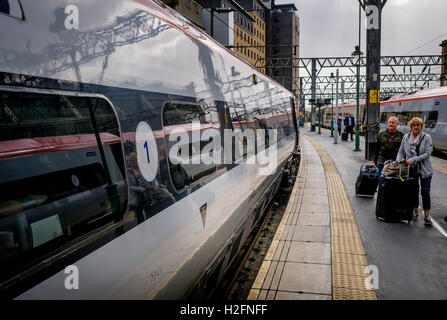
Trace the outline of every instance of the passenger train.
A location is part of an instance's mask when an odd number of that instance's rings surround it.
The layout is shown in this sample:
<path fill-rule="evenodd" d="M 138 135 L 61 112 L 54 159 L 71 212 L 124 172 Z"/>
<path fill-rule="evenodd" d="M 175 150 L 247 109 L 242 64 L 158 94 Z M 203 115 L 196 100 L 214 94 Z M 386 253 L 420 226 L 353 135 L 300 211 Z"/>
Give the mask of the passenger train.
<path fill-rule="evenodd" d="M 287 173 L 296 161 L 299 138 L 294 98 L 291 93 L 222 46 L 179 14 L 158 0 L 103 0 L 97 1 L 65 0 L 0 0 L 0 90 L 0 295 L 12 299 L 204 299 L 211 295 L 256 223 L 260 220 Z M 177 163 L 170 161 L 173 144 L 178 143 L 181 157 L 192 160 L 213 142 L 209 156 L 224 148 L 224 141 L 217 138 L 224 130 L 232 132 L 232 161 Z M 277 151 L 276 165 L 270 174 L 259 174 L 264 164 L 242 161 L 274 147 Z M 248 128 L 277 131 L 276 139 L 263 137 L 250 152 L 244 134 Z M 175 138 L 179 131 L 187 140 Z"/>
<path fill-rule="evenodd" d="M 391 116 L 396 116 L 399 120 L 398 130 L 405 133 L 409 131 L 408 123 L 414 117 L 421 117 L 425 123 L 424 130 L 432 136 L 433 144 L 433 151 L 447 151 L 447 87 L 439 87 L 437 88 L 432 88 L 406 94 L 402 94 L 396 95 L 386 101 L 381 102 L 380 107 L 380 129 L 384 131 L 387 127 L 387 119 Z M 338 108 L 334 107 L 334 120 L 337 116 L 337 111 L 340 116 L 344 117 L 351 113 L 355 118 L 356 112 L 356 103 L 348 102 Z M 323 113 L 323 125 L 330 128 L 331 124 L 331 115 L 332 111 L 331 106 L 325 106 Z M 359 103 L 360 123 L 364 124 L 363 112 L 364 108 L 364 100 Z"/>

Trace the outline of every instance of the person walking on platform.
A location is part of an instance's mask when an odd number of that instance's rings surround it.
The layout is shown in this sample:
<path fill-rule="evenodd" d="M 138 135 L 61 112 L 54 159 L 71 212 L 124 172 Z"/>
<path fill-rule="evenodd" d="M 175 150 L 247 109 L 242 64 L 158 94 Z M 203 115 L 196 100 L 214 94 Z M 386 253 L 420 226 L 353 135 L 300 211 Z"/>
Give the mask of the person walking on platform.
<path fill-rule="evenodd" d="M 347 115 L 344 120 L 344 124 L 346 128 L 346 132 L 349 133 L 350 133 L 351 141 L 353 141 L 353 129 L 355 125 L 355 120 L 351 113 L 348 117 Z"/>
<path fill-rule="evenodd" d="M 423 207 L 425 215 L 424 221 L 426 226 L 431 226 L 432 222 L 429 213 L 431 208 L 430 189 L 433 172 L 430 156 L 432 148 L 432 139 L 429 134 L 422 132 L 424 125 L 423 119 L 416 117 L 410 120 L 409 125 L 411 131 L 403 137 L 396 160 L 401 161 L 405 160 L 405 163 L 417 170 L 413 170 L 415 177 L 420 179 L 420 184 Z M 415 222 L 418 218 L 419 212 L 419 196 L 415 201 L 413 219 Z"/>
<path fill-rule="evenodd" d="M 378 134 L 376 145 L 376 150 L 373 163 L 374 167 L 378 168 L 378 176 L 380 179 L 384 165 L 384 161 L 396 159 L 397 154 L 399 150 L 404 133 L 397 130 L 398 125 L 399 121 L 397 117 L 392 116 L 388 118 L 388 128 Z"/>
<path fill-rule="evenodd" d="M 340 136 L 341 136 L 342 122 L 342 117 L 340 116 L 338 116 L 337 121 L 337 127 L 339 135 Z"/>

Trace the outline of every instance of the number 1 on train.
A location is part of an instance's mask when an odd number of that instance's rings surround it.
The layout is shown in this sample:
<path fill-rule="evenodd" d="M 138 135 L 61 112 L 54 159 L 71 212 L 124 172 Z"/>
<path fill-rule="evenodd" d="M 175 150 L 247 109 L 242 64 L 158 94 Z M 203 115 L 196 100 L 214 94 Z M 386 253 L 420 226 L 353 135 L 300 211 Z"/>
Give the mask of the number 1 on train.
<path fill-rule="evenodd" d="M 147 140 L 144 144 L 144 148 L 146 149 L 147 159 L 148 163 L 150 163 L 149 151 L 148 150 L 148 145 Z"/>

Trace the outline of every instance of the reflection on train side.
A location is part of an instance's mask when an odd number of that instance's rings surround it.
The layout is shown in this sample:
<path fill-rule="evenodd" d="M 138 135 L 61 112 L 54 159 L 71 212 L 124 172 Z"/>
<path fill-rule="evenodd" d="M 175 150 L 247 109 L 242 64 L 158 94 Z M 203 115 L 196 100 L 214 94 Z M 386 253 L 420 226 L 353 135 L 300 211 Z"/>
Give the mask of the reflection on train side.
<path fill-rule="evenodd" d="M 222 148 L 225 144 L 224 140 L 229 138 L 225 135 L 218 137 L 222 132 L 221 118 L 218 109 L 205 104 L 178 102 L 172 101 L 165 104 L 163 110 L 163 130 L 168 151 L 176 144 L 178 151 L 178 156 L 188 161 L 188 163 L 174 163 L 169 160 L 169 171 L 172 183 L 175 189 L 180 192 L 200 182 L 204 182 L 226 166 L 219 166 L 219 164 L 226 164 L 227 169 L 264 149 L 269 147 L 269 129 L 275 129 L 278 133 L 278 141 L 287 136 L 293 135 L 294 131 L 291 119 L 291 114 L 286 110 L 268 110 L 262 109 L 247 110 L 245 106 L 225 105 L 225 121 L 222 125 L 231 132 L 231 159 L 226 159 Z M 212 159 L 215 152 L 219 155 L 214 163 L 208 164 L 203 162 L 200 157 L 204 154 L 205 147 L 214 141 L 213 148 L 206 149 Z M 259 129 L 264 129 L 265 144 L 259 146 L 254 133 Z M 186 140 L 179 137 L 173 141 L 169 138 L 178 134 L 179 130 L 187 135 Z M 193 122 L 197 124 L 196 128 L 192 127 Z M 248 134 L 250 128 L 252 135 Z M 207 138 L 203 139 L 205 133 Z"/>
<path fill-rule="evenodd" d="M 69 248 L 83 239 L 106 228 L 121 219 L 127 204 L 127 193 L 119 127 L 113 109 L 104 98 L 72 96 L 34 92 L 0 91 L 0 278 L 0 282 L 23 269 L 36 265 L 48 256 Z"/>
<path fill-rule="evenodd" d="M 216 150 L 210 149 L 210 158 L 216 152 L 221 152 L 221 146 L 220 139 L 216 139 L 220 132 L 220 124 L 217 109 L 203 104 L 178 102 L 169 102 L 164 105 L 162 117 L 163 117 L 163 130 L 168 152 L 173 146 L 178 144 L 178 156 L 183 159 L 187 160 L 189 164 L 179 163 L 174 163 L 168 159 L 169 171 L 172 183 L 176 190 L 180 191 L 201 181 L 205 183 L 216 171 L 220 160 L 216 163 L 205 164 L 200 158 L 205 146 L 216 138 L 214 146 Z M 183 140 L 178 137 L 176 141 L 172 141 L 169 138 L 173 130 L 187 132 L 187 139 Z M 192 122 L 197 123 L 196 132 L 192 131 Z M 204 133 L 210 137 L 207 141 L 201 139 Z"/>

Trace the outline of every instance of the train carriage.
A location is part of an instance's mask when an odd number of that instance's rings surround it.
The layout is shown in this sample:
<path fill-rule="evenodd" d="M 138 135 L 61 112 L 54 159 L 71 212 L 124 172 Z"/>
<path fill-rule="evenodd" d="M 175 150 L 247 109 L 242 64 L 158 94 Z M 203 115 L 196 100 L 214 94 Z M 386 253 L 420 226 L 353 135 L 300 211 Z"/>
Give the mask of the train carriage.
<path fill-rule="evenodd" d="M 338 126 L 335 119 L 339 116 L 343 119 L 351 113 L 356 118 L 356 102 L 349 101 L 344 103 L 340 103 L 338 107 L 337 106 L 331 107 L 333 106 L 325 106 L 322 110 L 322 126 L 327 128 L 331 128 L 332 113 L 333 111 L 334 123 L 334 127 Z M 362 123 L 364 106 L 364 101 L 362 98 L 359 102 L 359 114 Z"/>
<path fill-rule="evenodd" d="M 1 296 L 20 299 L 169 299 L 209 297 L 278 189 L 286 167 L 291 165 L 299 139 L 293 94 L 240 59 L 160 1 L 139 0 L 77 1 L 43 0 L 0 0 L 0 29 L 9 31 L 0 33 L 0 277 Z M 231 161 L 200 162 L 196 160 L 210 144 L 214 147 L 207 154 L 212 157 L 224 148 L 224 141 L 217 142 L 219 135 L 231 134 Z M 276 147 L 276 164 L 269 174 L 259 174 L 264 165 L 243 161 Z M 267 133 L 249 150 L 248 133 L 252 128 Z M 170 151 L 176 144 L 180 150 L 176 154 L 189 161 L 185 164 L 172 162 Z M 79 286 L 68 283 L 67 277 L 79 276 Z M 269 129 L 276 129 L 277 139 L 268 135 Z"/>
<path fill-rule="evenodd" d="M 409 131 L 408 124 L 413 117 L 418 117 L 422 118 L 425 124 L 424 131 L 428 133 L 432 136 L 434 151 L 447 151 L 447 127 L 446 123 L 447 117 L 447 89 L 443 87 L 427 89 L 405 94 L 400 94 L 380 103 L 380 130 L 385 130 L 387 127 L 387 119 L 391 116 L 396 116 L 399 120 L 399 124 L 398 129 L 405 133 Z M 338 107 L 334 107 L 334 119 L 338 116 L 345 117 L 350 114 L 356 115 L 356 102 L 348 102 Z M 331 128 L 332 106 L 323 107 L 322 125 L 327 128 Z M 365 120 L 363 116 L 364 106 L 364 100 L 359 103 L 360 125 L 361 131 Z"/>
<path fill-rule="evenodd" d="M 410 131 L 408 125 L 410 120 L 414 117 L 420 117 L 424 122 L 424 131 L 428 133 L 432 136 L 433 146 L 433 150 L 442 151 L 447 151 L 447 87 L 440 87 L 438 88 L 427 89 L 408 94 L 397 95 L 384 102 L 381 116 L 380 125 L 382 129 L 386 129 L 386 120 L 391 116 L 396 116 L 399 120 L 399 124 L 398 129 L 405 133 Z"/>

